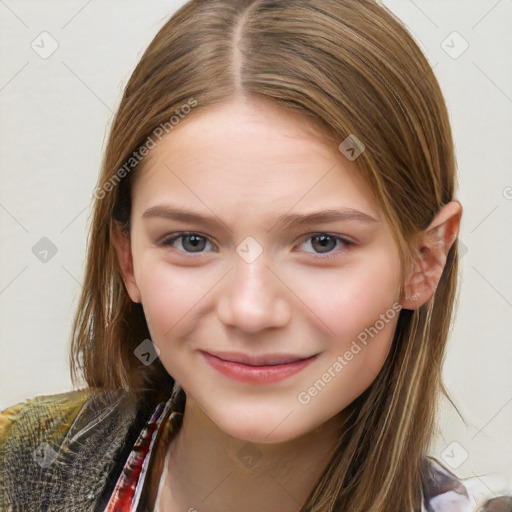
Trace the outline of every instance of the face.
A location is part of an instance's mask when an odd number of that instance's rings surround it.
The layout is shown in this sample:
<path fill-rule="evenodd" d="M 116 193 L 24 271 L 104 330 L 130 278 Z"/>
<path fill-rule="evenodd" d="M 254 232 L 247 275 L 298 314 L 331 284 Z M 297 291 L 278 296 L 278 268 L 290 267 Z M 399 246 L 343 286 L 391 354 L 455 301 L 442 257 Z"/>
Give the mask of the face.
<path fill-rule="evenodd" d="M 132 300 L 142 303 L 153 343 L 158 347 L 162 364 L 187 393 L 187 401 L 193 401 L 223 432 L 246 441 L 268 443 L 294 439 L 331 421 L 373 382 L 388 354 L 399 313 L 400 259 L 391 231 L 368 186 L 359 177 L 357 167 L 338 150 L 338 143 L 300 117 L 259 98 L 222 103 L 182 121 L 150 152 L 133 187 L 129 255 L 134 271 L 124 279 Z"/>

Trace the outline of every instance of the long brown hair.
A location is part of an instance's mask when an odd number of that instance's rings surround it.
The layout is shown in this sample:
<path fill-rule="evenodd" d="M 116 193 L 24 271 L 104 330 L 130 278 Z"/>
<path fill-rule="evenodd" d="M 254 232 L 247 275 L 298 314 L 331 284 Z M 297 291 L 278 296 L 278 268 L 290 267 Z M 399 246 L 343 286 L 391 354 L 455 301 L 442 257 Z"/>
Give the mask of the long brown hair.
<path fill-rule="evenodd" d="M 144 164 L 142 152 L 185 116 L 194 116 L 203 109 L 239 93 L 262 95 L 326 128 L 340 143 L 353 134 L 366 146 L 356 161 L 393 230 L 404 268 L 411 262 L 414 237 L 428 226 L 437 211 L 453 199 L 456 191 L 456 163 L 448 113 L 441 90 L 429 63 L 405 27 L 387 8 L 371 0 L 192 0 L 180 8 L 159 31 L 140 60 L 126 86 L 110 130 L 94 200 L 84 284 L 73 327 L 70 361 L 73 383 L 82 374 L 88 386 L 103 389 L 126 388 L 133 395 L 160 401 L 174 382 L 158 359 L 147 367 L 133 354 L 137 346 L 150 336 L 141 305 L 132 302 L 125 288 L 112 242 L 115 228 L 129 235 L 132 181 Z M 409 511 L 419 507 L 424 456 L 434 435 L 437 401 L 442 393 L 449 398 L 440 376 L 456 296 L 458 272 L 457 241 L 450 249 L 443 274 L 433 297 L 416 311 L 401 309 L 391 350 L 383 367 L 371 386 L 348 407 L 348 428 L 302 510 L 312 512 L 345 511 L 358 512 Z"/>

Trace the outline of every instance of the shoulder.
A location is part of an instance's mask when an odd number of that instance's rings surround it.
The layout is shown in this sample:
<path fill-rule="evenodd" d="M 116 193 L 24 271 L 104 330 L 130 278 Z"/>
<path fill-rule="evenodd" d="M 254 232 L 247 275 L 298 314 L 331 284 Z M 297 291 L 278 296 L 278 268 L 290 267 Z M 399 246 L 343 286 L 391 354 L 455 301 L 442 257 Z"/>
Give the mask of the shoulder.
<path fill-rule="evenodd" d="M 433 457 L 425 456 L 422 462 L 423 493 L 424 499 L 424 508 L 425 512 L 472 512 L 474 509 L 475 501 L 459 478 L 438 460 Z"/>
<path fill-rule="evenodd" d="M 0 475 L 0 510 L 46 510 L 65 505 L 74 511 L 89 510 L 92 503 L 99 499 L 111 473 L 124 456 L 126 441 L 131 441 L 139 422 L 137 405 L 127 399 L 127 390 L 106 391 L 88 388 L 83 390 L 35 397 L 6 408 L 0 414 L 0 466 L 9 468 Z"/>
<path fill-rule="evenodd" d="M 127 392 L 123 389 L 108 391 L 91 388 L 87 388 L 80 390 L 70 391 L 52 395 L 43 395 L 34 397 L 10 406 L 0 412 L 0 441 L 3 456 L 10 446 L 22 447 L 37 446 L 42 442 L 57 446 L 61 444 L 65 437 L 73 436 L 86 429 L 90 432 L 93 425 L 98 427 L 107 423 L 106 418 L 111 417 L 110 423 L 121 420 L 119 412 L 133 413 L 136 406 L 127 400 Z"/>
<path fill-rule="evenodd" d="M 90 392 L 83 390 L 81 391 L 72 391 L 51 395 L 37 396 L 10 406 L 0 412 L 0 442 L 5 443 L 10 436 L 21 437 L 28 433 L 27 429 L 33 433 L 34 429 L 41 428 L 50 429 L 58 423 L 64 424 L 76 415 L 90 395 Z"/>

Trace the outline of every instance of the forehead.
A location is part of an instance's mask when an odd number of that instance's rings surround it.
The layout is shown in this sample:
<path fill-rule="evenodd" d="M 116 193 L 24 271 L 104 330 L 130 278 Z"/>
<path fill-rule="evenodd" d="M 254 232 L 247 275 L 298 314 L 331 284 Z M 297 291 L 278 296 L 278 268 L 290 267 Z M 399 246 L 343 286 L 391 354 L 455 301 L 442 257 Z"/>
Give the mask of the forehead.
<path fill-rule="evenodd" d="M 361 177 L 356 163 L 348 160 L 340 153 L 336 139 L 324 126 L 299 113 L 286 110 L 272 101 L 252 98 L 234 100 L 211 106 L 187 116 L 157 144 L 146 159 L 134 185 L 135 202 L 146 203 L 175 196 L 180 199 L 184 194 L 191 200 L 229 201 L 234 205 L 252 204 L 289 207 L 293 204 L 320 203 L 327 200 L 353 202 L 342 206 L 365 208 L 376 213 L 377 209 L 370 190 Z"/>

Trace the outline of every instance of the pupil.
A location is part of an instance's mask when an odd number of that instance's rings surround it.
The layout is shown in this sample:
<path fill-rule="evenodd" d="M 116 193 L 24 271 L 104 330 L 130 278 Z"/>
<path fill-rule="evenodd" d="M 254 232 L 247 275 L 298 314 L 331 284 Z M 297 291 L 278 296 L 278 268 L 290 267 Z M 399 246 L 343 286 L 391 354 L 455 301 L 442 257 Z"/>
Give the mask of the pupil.
<path fill-rule="evenodd" d="M 183 238 L 185 238 L 184 247 L 186 246 L 188 239 L 188 241 L 192 240 L 191 245 L 191 247 L 196 249 L 199 247 L 200 249 L 204 248 L 200 246 L 202 241 L 204 246 L 204 239 L 195 235 L 188 235 Z"/>
<path fill-rule="evenodd" d="M 315 247 L 315 249 L 320 248 L 320 249 L 324 249 L 329 245 L 329 241 L 332 242 L 330 243 L 335 242 L 333 238 L 328 235 L 318 235 L 314 237 L 314 240 L 320 240 L 320 242 L 319 247 Z M 313 240 L 313 246 L 315 246 L 315 242 Z M 327 252 L 329 251 L 325 251 L 323 252 Z"/>

